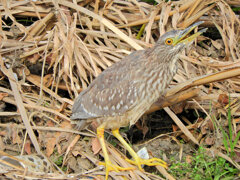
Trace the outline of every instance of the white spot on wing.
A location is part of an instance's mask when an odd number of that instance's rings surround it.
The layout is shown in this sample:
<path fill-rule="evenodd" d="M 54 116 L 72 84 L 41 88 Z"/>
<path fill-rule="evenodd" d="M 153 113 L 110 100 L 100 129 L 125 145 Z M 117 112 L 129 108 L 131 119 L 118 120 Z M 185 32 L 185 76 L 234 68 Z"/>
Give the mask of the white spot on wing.
<path fill-rule="evenodd" d="M 130 88 L 127 95 L 127 98 L 128 100 L 131 94 L 131 90 Z"/>
<path fill-rule="evenodd" d="M 113 100 L 113 99 L 115 95 L 116 94 L 111 94 L 113 95 L 109 96 L 108 100 L 110 101 Z"/>
<path fill-rule="evenodd" d="M 116 109 L 120 109 L 120 104 L 118 103 L 116 107 Z"/>
<path fill-rule="evenodd" d="M 120 104 L 121 105 L 123 105 L 123 101 L 121 99 Z"/>
<path fill-rule="evenodd" d="M 102 108 L 106 111 L 108 110 L 108 106 L 104 106 L 106 107 Z"/>

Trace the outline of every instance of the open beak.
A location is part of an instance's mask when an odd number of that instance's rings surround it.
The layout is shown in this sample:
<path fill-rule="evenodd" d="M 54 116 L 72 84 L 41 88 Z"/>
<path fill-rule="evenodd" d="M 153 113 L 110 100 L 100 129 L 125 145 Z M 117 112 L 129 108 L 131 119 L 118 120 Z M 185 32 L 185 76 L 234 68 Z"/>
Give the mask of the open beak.
<path fill-rule="evenodd" d="M 201 24 L 205 22 L 201 21 L 198 21 L 200 22 L 197 22 L 188 27 L 180 32 L 181 33 L 177 35 L 173 40 L 173 44 L 174 46 L 181 43 L 185 43 L 186 44 L 190 42 L 203 33 L 206 32 L 207 28 L 201 30 L 188 37 L 187 36 L 191 31 Z"/>

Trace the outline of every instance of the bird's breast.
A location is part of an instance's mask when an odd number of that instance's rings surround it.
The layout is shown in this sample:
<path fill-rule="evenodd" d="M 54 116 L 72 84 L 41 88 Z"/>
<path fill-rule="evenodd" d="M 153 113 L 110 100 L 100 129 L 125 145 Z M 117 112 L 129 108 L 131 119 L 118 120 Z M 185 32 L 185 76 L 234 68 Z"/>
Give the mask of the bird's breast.
<path fill-rule="evenodd" d="M 157 69 L 157 68 L 152 71 L 146 73 L 147 75 L 143 78 L 142 78 L 145 82 L 146 83 L 142 83 L 139 88 L 140 95 L 140 99 L 144 99 L 149 98 L 150 102 L 155 100 L 159 98 L 164 92 L 167 87 L 172 80 L 172 79 L 175 74 L 176 73 L 172 71 L 169 66 L 162 66 Z"/>

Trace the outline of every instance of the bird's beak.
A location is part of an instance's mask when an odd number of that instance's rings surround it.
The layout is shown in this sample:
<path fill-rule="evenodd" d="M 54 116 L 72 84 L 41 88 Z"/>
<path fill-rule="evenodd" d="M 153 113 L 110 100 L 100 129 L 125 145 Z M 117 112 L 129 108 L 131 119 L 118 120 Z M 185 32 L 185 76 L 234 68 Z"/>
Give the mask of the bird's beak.
<path fill-rule="evenodd" d="M 190 32 L 198 26 L 204 22 L 202 21 L 198 21 L 200 22 L 197 22 L 185 29 L 179 32 L 181 33 L 177 35 L 173 40 L 173 44 L 174 46 L 178 44 L 182 43 L 186 44 L 190 42 L 200 35 L 204 32 L 206 32 L 207 28 L 201 30 L 188 37 L 187 36 Z"/>

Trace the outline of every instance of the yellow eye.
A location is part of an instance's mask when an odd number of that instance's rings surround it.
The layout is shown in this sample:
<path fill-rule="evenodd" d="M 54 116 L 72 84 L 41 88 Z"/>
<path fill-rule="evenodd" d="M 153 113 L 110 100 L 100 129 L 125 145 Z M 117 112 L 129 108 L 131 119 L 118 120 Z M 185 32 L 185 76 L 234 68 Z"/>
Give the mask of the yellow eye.
<path fill-rule="evenodd" d="M 165 41 L 166 46 L 167 45 L 171 45 L 173 43 L 173 39 L 169 38 L 168 37 Z"/>

